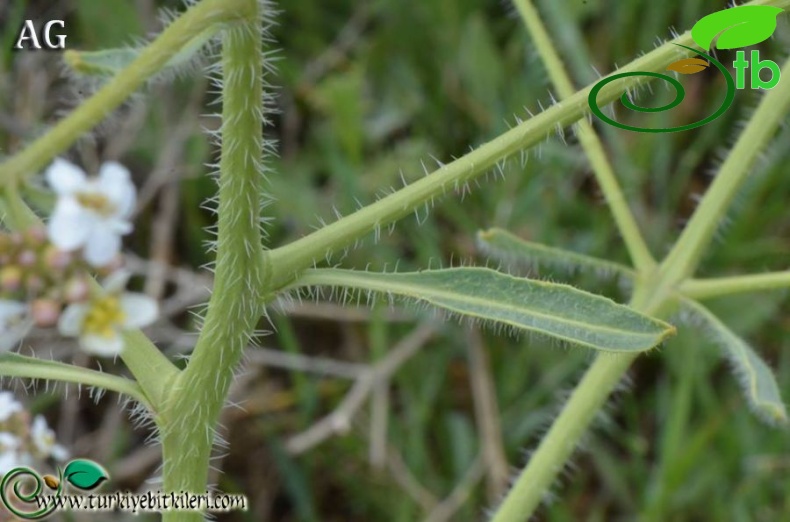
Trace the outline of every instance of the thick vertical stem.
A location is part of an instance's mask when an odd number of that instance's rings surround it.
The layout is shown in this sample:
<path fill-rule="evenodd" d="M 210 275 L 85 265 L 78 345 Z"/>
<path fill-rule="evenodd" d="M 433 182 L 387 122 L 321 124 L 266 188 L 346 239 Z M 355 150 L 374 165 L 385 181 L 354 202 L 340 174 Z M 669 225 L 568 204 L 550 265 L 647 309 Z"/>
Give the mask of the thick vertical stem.
<path fill-rule="evenodd" d="M 167 410 L 167 419 L 161 427 L 164 453 L 164 486 L 166 491 L 205 493 L 216 425 L 233 377 L 233 372 L 262 312 L 263 293 L 267 280 L 268 257 L 262 248 L 259 218 L 262 190 L 263 127 L 261 29 L 256 0 L 247 0 L 249 15 L 244 23 L 229 29 L 224 37 L 222 54 L 223 98 L 222 151 L 220 164 L 217 255 L 215 285 L 203 328 L 190 363 L 177 380 Z M 165 513 L 166 522 L 191 522 L 204 520 L 200 513 Z"/>

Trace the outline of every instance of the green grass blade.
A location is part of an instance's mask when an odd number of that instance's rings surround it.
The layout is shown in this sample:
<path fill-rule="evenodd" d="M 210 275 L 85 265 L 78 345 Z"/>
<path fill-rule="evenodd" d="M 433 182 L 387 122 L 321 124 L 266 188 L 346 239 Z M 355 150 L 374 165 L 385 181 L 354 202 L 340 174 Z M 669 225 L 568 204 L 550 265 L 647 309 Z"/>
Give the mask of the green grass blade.
<path fill-rule="evenodd" d="M 610 299 L 583 291 L 567 285 L 515 277 L 485 268 L 455 268 L 406 273 L 377 273 L 335 269 L 309 269 L 294 286 L 326 286 L 382 293 L 432 305 L 449 312 L 482 321 L 491 322 L 545 335 L 566 342 L 608 352 L 638 352 L 652 348 L 674 333 L 675 329 L 670 325 L 637 312 Z"/>
<path fill-rule="evenodd" d="M 525 240 L 503 229 L 492 228 L 487 230 L 478 232 L 478 242 L 485 253 L 510 265 L 533 267 L 538 266 L 545 266 L 561 268 L 569 272 L 576 270 L 590 271 L 600 276 L 620 276 L 632 281 L 636 278 L 636 272 L 628 266 L 594 257 Z"/>
<path fill-rule="evenodd" d="M 737 378 L 749 403 L 758 417 L 770 424 L 786 424 L 788 420 L 786 409 L 781 397 L 773 372 L 754 350 L 743 340 L 733 332 L 712 313 L 702 305 L 692 300 L 683 298 L 684 308 L 699 320 L 702 327 L 707 330 L 711 337 L 725 352 L 732 365 L 733 372 Z"/>

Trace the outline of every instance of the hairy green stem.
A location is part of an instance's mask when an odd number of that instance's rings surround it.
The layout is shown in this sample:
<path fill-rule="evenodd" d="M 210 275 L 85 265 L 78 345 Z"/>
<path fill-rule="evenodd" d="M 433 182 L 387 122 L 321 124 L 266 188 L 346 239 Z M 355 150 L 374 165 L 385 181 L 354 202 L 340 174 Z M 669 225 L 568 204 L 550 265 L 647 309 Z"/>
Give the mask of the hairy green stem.
<path fill-rule="evenodd" d="M 730 207 L 731 202 L 745 181 L 753 165 L 764 145 L 770 141 L 790 107 L 790 89 L 784 86 L 774 89 L 765 94 L 719 171 L 687 225 L 661 266 L 668 284 L 676 284 L 693 274 L 711 241 L 721 220 Z M 786 60 L 781 69 L 781 74 L 786 78 L 790 77 L 790 60 Z"/>
<path fill-rule="evenodd" d="M 168 61 L 197 35 L 214 25 L 232 21 L 252 13 L 246 0 L 204 0 L 177 19 L 150 44 L 140 54 L 131 64 L 116 75 L 94 95 L 42 136 L 19 153 L 0 164 L 0 186 L 8 187 L 10 192 L 6 191 L 7 209 L 12 219 L 8 224 L 14 228 L 43 225 L 40 220 L 18 196 L 16 189 L 27 177 L 41 170 L 57 155 L 64 151 L 117 107 L 148 79 L 164 67 Z M 179 370 L 140 331 L 125 334 L 125 348 L 121 357 L 143 389 L 156 412 L 164 401 L 165 394 Z"/>
<path fill-rule="evenodd" d="M 635 310 L 660 318 L 671 312 L 675 298 L 673 288 L 682 284 L 694 271 L 711 239 L 719 220 L 727 210 L 734 195 L 741 186 L 757 154 L 771 138 L 790 105 L 790 89 L 777 89 L 766 95 L 722 167 L 719 174 L 675 246 L 661 266 L 653 270 L 639 270 L 640 280 L 630 304 Z M 598 355 L 577 387 L 492 519 L 495 522 L 516 522 L 528 520 L 540 503 L 547 490 L 572 453 L 586 429 L 637 356 Z M 743 288 L 742 280 L 730 285 L 730 289 Z M 786 75 L 790 74 L 790 61 L 781 70 Z M 771 4 L 785 8 L 787 4 L 778 2 Z M 765 285 L 768 277 L 758 281 Z"/>
<path fill-rule="evenodd" d="M 679 290 L 685 295 L 696 300 L 704 299 L 741 293 L 780 289 L 790 287 L 790 271 L 768 273 L 705 279 L 690 279 L 681 284 Z"/>
<path fill-rule="evenodd" d="M 656 265 L 640 232 L 634 217 L 629 208 L 628 203 L 608 160 L 602 144 L 590 123 L 584 118 L 577 123 L 576 134 L 582 147 L 585 152 L 634 264 L 637 270 L 649 270 Z M 534 42 L 551 79 L 561 99 L 571 98 L 576 92 L 566 71 L 563 63 L 552 42 L 550 37 L 543 24 L 537 11 L 529 0 L 513 0 Z"/>
<path fill-rule="evenodd" d="M 18 188 L 16 184 L 5 186 L 0 192 L 2 195 L 0 198 L 0 208 L 5 215 L 3 220 L 5 225 L 12 230 L 23 230 L 42 226 L 41 221 L 32 209 L 30 209 L 20 195 Z"/>
<path fill-rule="evenodd" d="M 534 145 L 551 134 L 583 118 L 589 111 L 587 98 L 594 85 L 590 85 L 473 151 L 441 167 L 429 175 L 394 193 L 285 246 L 272 250 L 273 288 L 278 289 L 284 287 L 301 271 L 328 255 L 351 244 L 368 233 L 386 226 L 451 190 L 458 190 L 468 181 L 488 171 L 497 164 L 516 152 Z M 619 69 L 617 73 L 644 71 L 662 71 L 671 63 L 693 53 L 674 44 L 690 46 L 694 45 L 689 31 Z M 649 78 L 632 76 L 608 83 L 597 96 L 600 107 L 618 98 L 625 90 L 649 82 Z M 790 0 L 763 0 L 744 5 L 770 5 L 782 8 L 790 7 Z"/>
<path fill-rule="evenodd" d="M 178 18 L 149 45 L 143 49 L 139 55 L 131 64 L 116 75 L 94 95 L 58 123 L 45 134 L 0 166 L 0 185 L 16 183 L 39 171 L 49 163 L 52 158 L 68 149 L 78 138 L 98 124 L 113 110 L 119 106 L 152 76 L 162 69 L 175 54 L 192 41 L 194 37 L 214 25 L 239 19 L 249 13 L 246 0 L 204 0 Z"/>
<path fill-rule="evenodd" d="M 526 521 L 542 501 L 552 483 L 574 451 L 584 432 L 602 407 L 638 354 L 599 354 L 575 389 L 568 401 L 537 449 L 530 458 L 529 465 L 516 481 L 490 522 L 509 522 Z"/>
<path fill-rule="evenodd" d="M 220 165 L 217 254 L 215 284 L 204 325 L 189 364 L 176 380 L 161 428 L 164 459 L 164 487 L 166 491 L 188 491 L 200 494 L 206 490 L 210 457 L 214 441 L 214 430 L 233 378 L 233 372 L 263 311 L 264 293 L 269 281 L 267 252 L 262 249 L 259 218 L 264 178 L 261 162 L 263 157 L 262 57 L 260 21 L 254 12 L 246 21 L 225 33 L 222 52 L 223 90 L 222 148 Z M 204 520 L 202 514 L 195 512 L 171 512 L 164 515 L 165 522 L 195 522 Z M 248 11 L 257 9 L 256 0 L 246 0 L 245 7 Z"/>
<path fill-rule="evenodd" d="M 555 132 L 585 117 L 589 110 L 587 98 L 593 86 L 589 86 L 471 152 L 441 167 L 427 176 L 390 195 L 289 244 L 272 251 L 273 281 L 275 288 L 282 288 L 302 270 L 311 266 L 326 255 L 346 246 L 378 228 L 386 226 L 449 191 L 460 190 L 464 183 L 488 171 L 497 164 L 516 152 L 534 145 Z M 677 59 L 691 53 L 669 42 L 617 71 L 660 71 Z M 632 88 L 649 80 L 632 76 L 611 83 L 601 90 L 598 99 L 601 105 L 619 97 L 625 89 Z M 689 32 L 672 41 L 686 45 L 693 44 Z"/>

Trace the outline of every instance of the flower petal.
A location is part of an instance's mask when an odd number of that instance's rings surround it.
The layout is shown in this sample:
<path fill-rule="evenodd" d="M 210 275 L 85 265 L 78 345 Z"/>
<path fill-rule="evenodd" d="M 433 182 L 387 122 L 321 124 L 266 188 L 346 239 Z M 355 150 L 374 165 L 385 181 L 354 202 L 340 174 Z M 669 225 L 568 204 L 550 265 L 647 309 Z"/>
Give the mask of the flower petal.
<path fill-rule="evenodd" d="M 139 328 L 147 326 L 155 322 L 159 314 L 159 310 L 157 302 L 153 299 L 143 294 L 131 293 L 126 293 L 121 296 L 121 309 L 124 311 L 125 319 L 123 326 L 127 328 Z"/>
<path fill-rule="evenodd" d="M 119 355 L 122 352 L 124 345 L 122 337 L 116 332 L 113 336 L 109 337 L 93 335 L 87 335 L 80 337 L 80 344 L 83 350 L 88 353 L 94 355 L 110 357 Z"/>
<path fill-rule="evenodd" d="M 8 452 L 0 454 L 0 476 L 4 475 L 9 472 L 16 468 L 21 464 L 15 452 Z"/>
<path fill-rule="evenodd" d="M 106 224 L 101 224 L 103 225 L 94 227 L 91 236 L 87 242 L 83 254 L 86 261 L 95 267 L 100 267 L 108 265 L 115 257 L 119 252 L 121 248 L 121 240 L 119 236 L 106 226 Z"/>
<path fill-rule="evenodd" d="M 46 178 L 49 184 L 58 195 L 70 195 L 77 191 L 86 184 L 87 177 L 84 171 L 75 165 L 61 158 L 56 158 L 45 173 Z"/>
<path fill-rule="evenodd" d="M 0 337 L 0 352 L 9 350 L 15 347 L 30 331 L 33 327 L 34 323 L 32 319 L 26 318 L 18 324 L 12 327 Z"/>
<path fill-rule="evenodd" d="M 58 330 L 61 335 L 68 337 L 78 337 L 81 332 L 84 320 L 89 310 L 89 304 L 83 303 L 76 303 L 70 305 L 64 310 L 59 319 L 58 326 Z"/>
<path fill-rule="evenodd" d="M 67 448 L 59 444 L 54 444 L 51 449 L 50 454 L 56 461 L 66 461 L 70 457 L 70 453 Z"/>
<path fill-rule="evenodd" d="M 10 392 L 0 392 L 0 422 L 6 422 L 13 414 L 23 411 L 21 403 L 17 402 L 14 397 Z M 0 446 L 9 446 L 11 443 L 9 438 L 11 435 L 4 432 L 0 434 L 5 436 L 0 438 Z"/>
<path fill-rule="evenodd" d="M 104 294 L 121 294 L 126 287 L 132 275 L 130 271 L 125 269 L 121 269 L 114 272 L 107 276 L 102 282 L 102 287 L 104 291 Z"/>
<path fill-rule="evenodd" d="M 100 169 L 98 183 L 99 190 L 109 198 L 115 205 L 117 209 L 116 215 L 123 217 L 127 217 L 131 215 L 136 203 L 136 189 L 130 178 L 129 170 L 118 162 L 105 162 Z"/>
<path fill-rule="evenodd" d="M 32 424 L 30 432 L 31 438 L 39 452 L 48 456 L 50 449 L 50 447 L 54 441 L 54 434 L 48 425 L 45 418 L 41 415 L 36 415 Z"/>
<path fill-rule="evenodd" d="M 112 219 L 106 223 L 107 227 L 115 233 L 119 235 L 124 235 L 128 234 L 133 231 L 133 225 L 128 221 L 123 220 L 119 219 Z"/>
<path fill-rule="evenodd" d="M 63 250 L 72 251 L 82 247 L 86 242 L 93 226 L 93 220 L 72 197 L 59 198 L 48 226 L 48 238 L 57 247 Z"/>
<path fill-rule="evenodd" d="M 28 308 L 25 304 L 15 301 L 0 299 L 0 330 L 1 332 L 5 324 L 9 321 L 24 315 Z"/>
<path fill-rule="evenodd" d="M 13 301 L 5 300 L 0 300 L 0 351 L 6 351 L 12 348 L 27 335 L 33 325 L 33 320 L 28 316 L 29 310 L 27 305 Z"/>
<path fill-rule="evenodd" d="M 9 450 L 15 450 L 22 444 L 19 438 L 11 433 L 7 432 L 0 432 L 0 450 L 8 451 Z M 21 411 L 21 407 L 16 411 Z"/>

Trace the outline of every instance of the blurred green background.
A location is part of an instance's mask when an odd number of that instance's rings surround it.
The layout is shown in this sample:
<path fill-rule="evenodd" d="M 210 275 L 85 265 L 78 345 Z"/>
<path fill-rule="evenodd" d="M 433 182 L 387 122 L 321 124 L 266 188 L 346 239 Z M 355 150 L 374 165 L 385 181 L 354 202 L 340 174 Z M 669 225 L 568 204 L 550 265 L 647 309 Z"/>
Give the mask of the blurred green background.
<path fill-rule="evenodd" d="M 298 453 L 290 439 L 336 409 L 353 383 L 328 371 L 326 360 L 373 365 L 416 331 L 428 312 L 374 305 L 348 308 L 308 301 L 284 311 L 274 308 L 258 342 L 268 350 L 251 349 L 233 393 L 222 431 L 230 446 L 219 451 L 213 478 L 221 491 L 246 493 L 252 501 L 249 512 L 218 517 L 229 521 L 353 521 L 482 520 L 500 497 L 504 477 L 521 468 L 592 356 L 581 350 L 451 323 L 437 328 L 410 359 L 378 387 L 342 432 Z M 292 0 L 280 4 L 271 44 L 279 73 L 271 78 L 279 110 L 266 134 L 276 140 L 279 157 L 270 159 L 269 245 L 281 245 L 335 219 L 425 173 L 491 138 L 552 103 L 546 73 L 514 9 L 506 2 L 459 0 Z M 639 359 L 630 374 L 630 382 L 608 406 L 536 519 L 551 521 L 790 521 L 790 442 L 786 431 L 762 425 L 750 412 L 717 348 L 693 328 L 684 324 L 677 339 Z M 69 157 L 93 170 L 106 159 L 120 159 L 133 170 L 141 198 L 136 232 L 126 247 L 140 257 L 138 286 L 169 305 L 167 317 L 151 336 L 174 357 L 189 351 L 196 322 L 186 307 L 204 298 L 194 289 L 209 276 L 200 268 L 212 259 L 205 246 L 214 215 L 200 206 L 216 189 L 203 164 L 217 159 L 217 151 L 200 128 L 216 128 L 217 121 L 202 115 L 217 109 L 204 73 L 198 68 L 168 82 L 158 82 L 70 152 Z M 585 158 L 569 131 L 564 142 L 556 136 L 506 165 L 501 176 L 490 175 L 462 197 L 448 196 L 429 210 L 329 261 L 344 267 L 399 270 L 488 262 L 475 246 L 475 231 L 497 225 L 532 240 L 626 263 L 627 256 Z M 180 9 L 179 3 L 150 0 L 7 0 L 0 5 L 0 153 L 13 154 L 88 94 L 93 86 L 64 76 L 59 53 L 10 50 L 22 20 L 66 19 L 69 48 L 91 50 L 127 44 L 160 29 L 158 8 Z M 670 134 L 633 133 L 595 124 L 655 256 L 666 253 L 760 95 L 743 89 L 726 115 L 699 130 Z M 541 0 L 536 3 L 577 86 L 584 86 L 671 37 L 670 27 L 682 33 L 704 15 L 726 6 L 721 1 Z M 788 129 L 783 129 L 755 170 L 701 270 L 707 276 L 785 269 L 790 248 Z M 33 411 L 44 412 L 72 453 L 99 460 L 111 471 L 113 488 L 136 488 L 157 471 L 157 449 L 144 444 L 149 431 L 134 427 L 112 397 L 99 401 L 42 389 L 27 398 Z M 790 397 L 790 345 L 787 301 L 777 292 L 722 299 L 709 304 L 734 330 L 751 342 L 776 370 L 784 397 Z M 618 109 L 618 117 L 654 127 L 692 122 L 714 111 L 725 88 L 713 70 L 684 79 L 687 101 L 671 113 L 632 116 Z M 570 282 L 624 301 L 628 297 L 614 283 L 544 269 L 529 275 Z M 763 57 L 782 63 L 790 36 L 790 26 L 782 19 L 775 38 L 760 46 Z M 60 357 L 85 366 L 98 364 L 43 335 L 39 340 Z M 271 350 L 290 354 L 288 361 L 320 366 L 317 373 L 278 368 Z M 670 93 L 659 84 L 643 103 L 659 105 Z M 105 370 L 123 372 L 122 367 L 104 362 Z"/>

